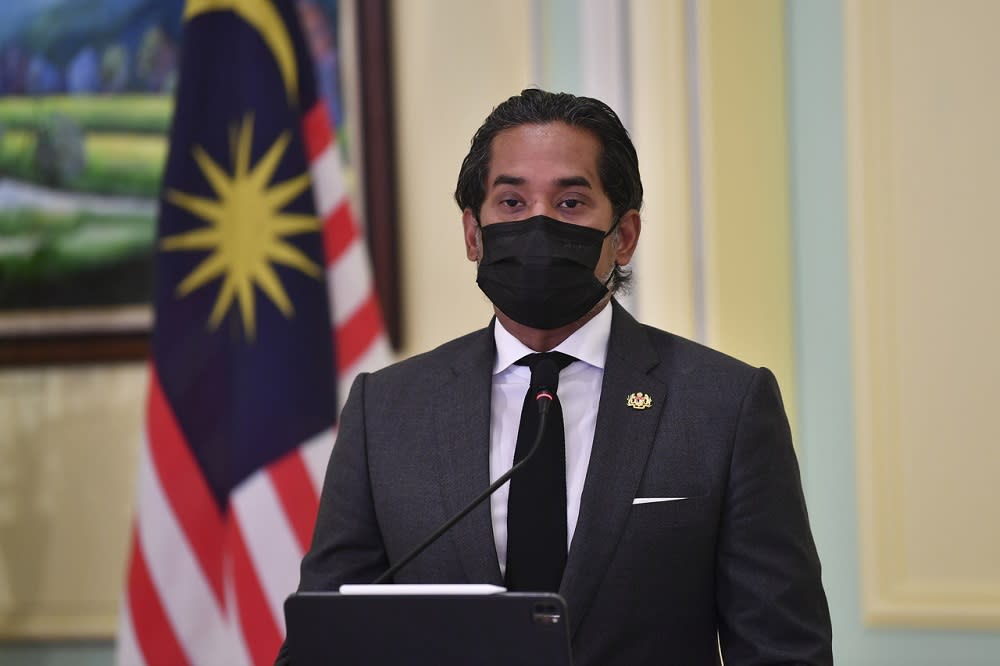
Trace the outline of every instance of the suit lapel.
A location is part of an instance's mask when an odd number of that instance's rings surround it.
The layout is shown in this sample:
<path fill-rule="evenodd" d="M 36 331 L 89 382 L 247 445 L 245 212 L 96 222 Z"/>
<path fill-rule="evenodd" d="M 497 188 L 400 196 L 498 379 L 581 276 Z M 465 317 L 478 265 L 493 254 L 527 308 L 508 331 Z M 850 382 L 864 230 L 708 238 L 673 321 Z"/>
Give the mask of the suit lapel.
<path fill-rule="evenodd" d="M 440 386 L 433 404 L 441 406 L 436 412 L 436 434 L 442 494 L 447 518 L 453 516 L 489 485 L 489 464 L 492 370 L 495 353 L 492 326 L 476 334 L 468 345 L 456 355 L 451 377 Z M 502 584 L 491 520 L 490 505 L 488 499 L 453 527 L 449 534 L 461 561 L 468 582 Z"/>
<path fill-rule="evenodd" d="M 575 633 L 588 610 L 613 556 L 631 508 L 632 501 L 641 480 L 666 398 L 666 386 L 648 372 L 660 362 L 639 324 L 613 300 L 613 319 L 593 447 L 581 500 L 581 507 L 560 590 L 568 606 L 571 624 L 571 633 Z M 640 391 L 652 397 L 652 407 L 639 411 L 627 405 L 628 395 Z"/>

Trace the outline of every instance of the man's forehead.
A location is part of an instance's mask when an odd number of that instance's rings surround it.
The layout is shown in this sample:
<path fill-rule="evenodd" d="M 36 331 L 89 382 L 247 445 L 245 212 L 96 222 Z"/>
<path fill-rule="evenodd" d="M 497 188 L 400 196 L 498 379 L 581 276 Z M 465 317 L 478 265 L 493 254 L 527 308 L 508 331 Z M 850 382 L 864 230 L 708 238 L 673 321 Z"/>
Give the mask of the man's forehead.
<path fill-rule="evenodd" d="M 500 131 L 492 140 L 489 153 L 489 166 L 486 185 L 491 188 L 503 185 L 546 184 L 567 186 L 594 187 L 599 180 L 598 165 L 601 148 L 599 139 L 589 130 L 559 122 L 522 125 Z"/>

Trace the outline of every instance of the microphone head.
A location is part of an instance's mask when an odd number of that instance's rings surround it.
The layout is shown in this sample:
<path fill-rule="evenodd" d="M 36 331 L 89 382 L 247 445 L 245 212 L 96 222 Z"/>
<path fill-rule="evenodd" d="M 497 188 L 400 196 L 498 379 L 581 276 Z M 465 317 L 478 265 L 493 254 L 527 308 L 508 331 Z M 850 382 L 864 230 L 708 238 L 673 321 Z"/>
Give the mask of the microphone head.
<path fill-rule="evenodd" d="M 554 359 L 546 356 L 542 358 L 536 363 L 532 369 L 531 383 L 540 391 L 547 390 L 552 393 L 556 392 L 558 387 L 560 368 Z"/>

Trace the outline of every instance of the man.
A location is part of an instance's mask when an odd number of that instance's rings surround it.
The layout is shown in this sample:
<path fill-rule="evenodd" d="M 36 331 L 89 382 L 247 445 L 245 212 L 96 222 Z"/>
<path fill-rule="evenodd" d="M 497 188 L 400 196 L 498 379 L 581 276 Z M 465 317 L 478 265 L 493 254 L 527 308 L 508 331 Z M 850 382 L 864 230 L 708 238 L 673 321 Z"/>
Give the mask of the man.
<path fill-rule="evenodd" d="M 557 378 L 547 380 L 560 432 L 556 464 L 530 488 L 526 485 L 546 463 L 534 459 L 508 484 L 394 576 L 395 583 L 505 583 L 513 589 L 555 589 L 566 599 L 576 665 L 717 664 L 720 648 L 726 664 L 832 664 L 830 620 L 787 423 L 774 375 L 689 341 L 637 323 L 610 295 L 622 285 L 641 230 L 642 189 L 634 146 L 615 113 L 598 100 L 529 89 L 497 106 L 476 134 L 460 172 L 456 198 L 462 213 L 467 257 L 478 264 L 478 284 L 496 307 L 491 326 L 356 381 L 346 406 L 325 482 L 313 543 L 301 566 L 301 590 L 332 590 L 344 583 L 370 583 L 523 456 L 521 407 L 536 368 L 517 364 L 544 364 L 532 353 L 554 351 L 567 355 L 544 358 Z M 555 499 L 538 500 L 555 487 Z"/>

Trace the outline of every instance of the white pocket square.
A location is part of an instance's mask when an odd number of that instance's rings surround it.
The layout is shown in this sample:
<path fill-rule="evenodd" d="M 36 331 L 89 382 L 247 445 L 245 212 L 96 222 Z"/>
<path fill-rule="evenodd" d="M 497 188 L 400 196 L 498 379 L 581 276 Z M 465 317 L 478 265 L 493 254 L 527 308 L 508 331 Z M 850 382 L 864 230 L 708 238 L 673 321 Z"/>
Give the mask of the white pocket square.
<path fill-rule="evenodd" d="M 689 498 L 686 497 L 638 497 L 633 499 L 633 505 L 668 502 L 685 500 Z"/>

